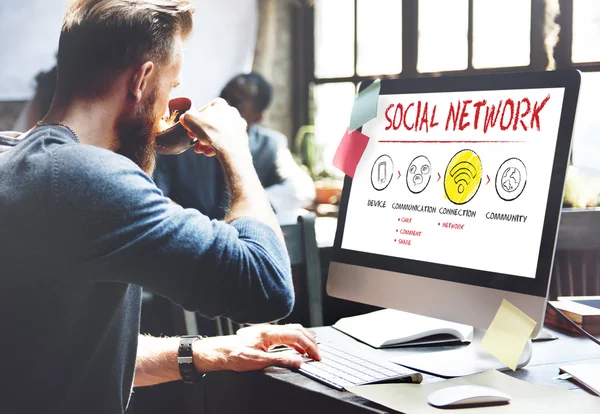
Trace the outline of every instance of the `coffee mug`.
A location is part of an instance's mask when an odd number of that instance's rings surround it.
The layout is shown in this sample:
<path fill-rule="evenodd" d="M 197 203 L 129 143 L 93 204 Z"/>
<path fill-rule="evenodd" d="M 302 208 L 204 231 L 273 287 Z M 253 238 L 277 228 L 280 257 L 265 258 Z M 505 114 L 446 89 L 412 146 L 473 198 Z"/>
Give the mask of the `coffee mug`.
<path fill-rule="evenodd" d="M 192 103 L 190 99 L 185 97 L 179 97 L 169 100 L 169 113 L 172 117 L 174 111 L 177 111 L 173 125 L 161 132 L 157 134 L 156 138 L 155 147 L 156 152 L 162 154 L 175 155 L 183 153 L 190 148 L 197 142 L 197 138 L 192 138 L 188 135 L 188 131 L 180 124 L 179 119 L 182 114 L 191 109 Z"/>

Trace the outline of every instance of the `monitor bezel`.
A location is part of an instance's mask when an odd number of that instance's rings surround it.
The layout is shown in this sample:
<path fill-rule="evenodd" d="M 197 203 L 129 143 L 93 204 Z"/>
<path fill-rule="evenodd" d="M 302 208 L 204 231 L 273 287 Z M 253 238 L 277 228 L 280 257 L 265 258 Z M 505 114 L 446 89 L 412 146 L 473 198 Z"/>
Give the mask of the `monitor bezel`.
<path fill-rule="evenodd" d="M 580 72 L 576 70 L 562 71 L 530 72 L 490 74 L 467 76 L 455 76 L 408 79 L 382 79 L 380 95 L 499 90 L 565 88 L 549 190 L 535 278 L 479 270 L 349 250 L 341 248 L 348 202 L 352 185 L 352 178 L 345 176 L 338 217 L 337 229 L 332 252 L 332 262 L 336 262 L 390 271 L 441 280 L 543 297 L 547 296 L 563 199 L 564 182 L 572 145 L 572 134 L 580 83 Z M 362 82 L 360 90 L 364 89 L 371 82 Z"/>

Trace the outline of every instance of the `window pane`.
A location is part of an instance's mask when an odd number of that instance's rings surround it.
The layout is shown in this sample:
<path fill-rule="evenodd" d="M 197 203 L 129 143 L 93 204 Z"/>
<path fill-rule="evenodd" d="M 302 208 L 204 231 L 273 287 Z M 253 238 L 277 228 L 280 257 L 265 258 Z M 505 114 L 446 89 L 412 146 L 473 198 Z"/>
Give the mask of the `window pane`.
<path fill-rule="evenodd" d="M 473 0 L 473 67 L 478 68 L 525 66 L 529 65 L 530 61 L 531 6 L 531 0 L 504 0 L 500 1 L 482 0 Z"/>
<path fill-rule="evenodd" d="M 357 7 L 358 11 L 357 22 L 358 29 L 357 48 L 357 73 L 363 76 L 385 74 L 396 74 L 402 71 L 402 0 L 358 0 Z"/>
<path fill-rule="evenodd" d="M 315 11 L 315 77 L 322 78 L 352 76 L 354 72 L 354 5 L 352 0 L 316 0 L 314 5 Z"/>
<path fill-rule="evenodd" d="M 355 94 L 355 85 L 352 83 L 336 83 L 334 84 L 325 84 L 313 86 L 312 91 L 314 108 L 315 142 L 322 148 L 323 158 L 323 168 L 334 173 L 337 171 L 332 165 L 332 160 L 338 145 L 345 132 L 348 127 Z"/>
<path fill-rule="evenodd" d="M 582 78 L 573 133 L 573 148 L 572 152 L 574 165 L 586 168 L 595 168 L 598 174 L 600 174 L 600 164 L 598 161 L 600 154 L 600 119 L 598 112 L 597 98 L 600 93 L 600 72 L 585 72 L 581 74 Z"/>
<path fill-rule="evenodd" d="M 422 72 L 432 72 L 467 69 L 468 57 L 468 0 L 419 0 L 418 23 L 419 33 L 417 71 Z"/>
<path fill-rule="evenodd" d="M 573 2 L 573 26 L 572 59 L 573 62 L 591 62 L 600 61 L 600 49 L 598 45 L 600 41 L 600 3 L 596 0 L 578 0 Z"/>

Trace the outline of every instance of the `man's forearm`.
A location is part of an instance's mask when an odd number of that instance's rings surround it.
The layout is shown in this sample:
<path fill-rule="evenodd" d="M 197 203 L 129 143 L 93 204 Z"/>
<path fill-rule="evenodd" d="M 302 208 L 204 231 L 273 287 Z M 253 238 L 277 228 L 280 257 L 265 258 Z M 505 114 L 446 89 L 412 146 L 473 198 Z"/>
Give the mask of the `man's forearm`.
<path fill-rule="evenodd" d="M 250 153 L 242 153 L 233 155 L 221 155 L 220 160 L 231 196 L 231 207 L 225 219 L 228 223 L 240 217 L 250 217 L 263 222 L 272 228 L 282 241 L 283 237 L 281 230 L 266 194 L 255 171 Z"/>
<path fill-rule="evenodd" d="M 179 343 L 179 338 L 158 338 L 139 334 L 134 384 L 135 387 L 153 385 L 171 381 L 180 380 L 181 376 L 179 372 L 177 358 Z"/>

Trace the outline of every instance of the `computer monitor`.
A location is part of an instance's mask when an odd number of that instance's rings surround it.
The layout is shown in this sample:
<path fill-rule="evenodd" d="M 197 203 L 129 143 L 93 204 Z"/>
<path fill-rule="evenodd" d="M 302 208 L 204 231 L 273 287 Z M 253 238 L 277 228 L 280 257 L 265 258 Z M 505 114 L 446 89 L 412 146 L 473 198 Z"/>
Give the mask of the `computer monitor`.
<path fill-rule="evenodd" d="M 495 74 L 382 80 L 376 117 L 361 128 L 370 139 L 352 179 L 346 175 L 340 205 L 339 217 L 326 290 L 330 296 L 383 307 L 396 309 L 484 328 L 488 327 L 505 298 L 537 322 L 535 333 L 542 327 L 563 197 L 564 180 L 570 154 L 572 132 L 580 81 L 578 71 Z"/>

